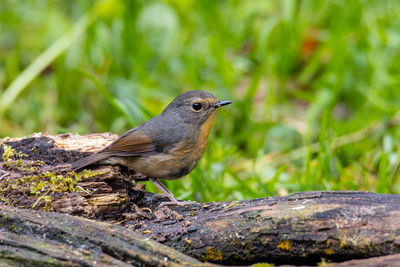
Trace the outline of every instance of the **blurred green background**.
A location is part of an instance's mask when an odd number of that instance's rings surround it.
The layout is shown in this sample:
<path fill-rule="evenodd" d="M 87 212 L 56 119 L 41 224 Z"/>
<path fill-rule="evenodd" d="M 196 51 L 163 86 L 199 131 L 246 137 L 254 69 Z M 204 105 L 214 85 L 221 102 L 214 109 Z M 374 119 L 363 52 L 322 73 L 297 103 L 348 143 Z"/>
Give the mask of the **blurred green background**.
<path fill-rule="evenodd" d="M 201 89 L 209 91 L 219 98 L 235 102 L 218 112 L 206 153 L 199 165 L 187 178 L 165 182 L 177 198 L 204 201 L 246 199 L 309 190 L 366 190 L 384 193 L 400 193 L 399 164 L 400 117 L 397 113 L 400 105 L 400 1 L 317 1 L 272 1 L 260 0 L 244 1 L 188 0 L 144 1 L 106 0 L 102 1 L 4 0 L 0 6 L 0 136 L 23 136 L 39 131 L 52 134 L 69 132 L 83 134 L 109 131 L 120 134 L 159 113 L 178 94 L 188 90 Z"/>

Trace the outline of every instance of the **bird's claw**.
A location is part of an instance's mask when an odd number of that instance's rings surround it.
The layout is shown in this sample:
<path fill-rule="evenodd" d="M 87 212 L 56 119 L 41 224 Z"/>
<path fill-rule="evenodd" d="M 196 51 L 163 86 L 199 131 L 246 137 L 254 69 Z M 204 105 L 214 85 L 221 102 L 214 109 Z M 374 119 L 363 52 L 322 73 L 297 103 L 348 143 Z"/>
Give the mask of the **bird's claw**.
<path fill-rule="evenodd" d="M 158 208 L 161 208 L 165 206 L 175 205 L 178 206 L 183 206 L 193 204 L 199 204 L 195 201 L 182 201 L 174 200 L 176 201 L 162 202 L 158 205 Z"/>

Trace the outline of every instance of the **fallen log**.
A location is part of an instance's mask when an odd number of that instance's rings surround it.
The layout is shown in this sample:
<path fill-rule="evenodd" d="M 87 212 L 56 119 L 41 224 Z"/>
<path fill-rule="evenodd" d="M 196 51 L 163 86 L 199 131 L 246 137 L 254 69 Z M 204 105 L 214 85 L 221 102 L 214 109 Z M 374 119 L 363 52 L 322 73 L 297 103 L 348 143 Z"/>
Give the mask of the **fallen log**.
<path fill-rule="evenodd" d="M 327 264 L 324 266 L 329 267 L 378 267 L 376 266 L 383 267 L 389 267 L 400 266 L 400 254 L 394 254 L 396 255 L 392 255 L 376 257 L 366 259 L 352 260 L 340 263 L 333 263 Z"/>
<path fill-rule="evenodd" d="M 50 212 L 43 212 L 0 206 L 0 266 L 133 266 L 211 266 L 211 264 L 204 264 L 194 259 L 153 241 L 147 240 L 122 227 L 58 213 Z"/>
<path fill-rule="evenodd" d="M 234 202 L 209 203 L 198 207 L 194 205 L 187 207 L 169 207 L 171 212 L 181 215 L 179 219 L 172 217 L 160 220 L 159 218 L 123 222 L 125 226 L 144 236 L 155 240 L 195 258 L 223 264 L 246 264 L 260 262 L 272 262 L 278 264 L 315 264 L 324 259 L 337 262 L 353 259 L 364 258 L 400 253 L 400 196 L 361 192 L 303 192 L 284 197 L 275 197 Z M 170 214 L 168 210 L 162 214 Z"/>
<path fill-rule="evenodd" d="M 278 264 L 316 264 L 323 260 L 340 262 L 352 259 L 359 259 L 400 253 L 400 195 L 384 195 L 362 192 L 306 192 L 284 197 L 275 197 L 234 202 L 226 202 L 199 204 L 195 203 L 185 206 L 158 206 L 163 199 L 152 194 L 144 192 L 144 186 L 134 181 L 135 173 L 118 166 L 95 166 L 90 171 L 76 173 L 68 170 L 68 163 L 101 149 L 113 140 L 116 136 L 108 134 L 82 136 L 68 135 L 50 136 L 37 135 L 27 138 L 2 140 L 0 148 L 0 202 L 5 205 L 27 209 L 52 211 L 85 217 L 122 226 L 130 233 L 136 232 L 142 239 L 152 239 L 199 260 L 223 264 L 248 264 L 260 262 L 266 262 Z M 23 231 L 15 233 L 8 229 L 8 235 L 17 240 Z M 87 224 L 97 225 L 98 222 L 86 220 Z M 41 218 L 47 214 L 65 215 L 54 213 L 40 213 Z M 43 236 L 45 236 L 47 226 L 43 225 Z M 15 216 L 19 216 L 19 210 L 14 209 Z M 45 240 L 32 240 L 39 243 Z M 10 209 L 2 206 L 2 210 Z M 21 219 L 21 229 L 24 224 Z M 96 231 L 90 233 L 96 235 Z"/>

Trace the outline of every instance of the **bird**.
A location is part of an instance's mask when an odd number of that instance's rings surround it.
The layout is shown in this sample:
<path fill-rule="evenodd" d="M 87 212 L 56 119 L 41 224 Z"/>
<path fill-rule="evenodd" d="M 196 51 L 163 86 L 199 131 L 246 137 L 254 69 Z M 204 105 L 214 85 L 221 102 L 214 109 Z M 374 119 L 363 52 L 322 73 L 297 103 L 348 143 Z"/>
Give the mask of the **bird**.
<path fill-rule="evenodd" d="M 188 174 L 195 168 L 205 152 L 209 136 L 217 110 L 221 107 L 233 103 L 226 100 L 220 101 L 209 92 L 201 90 L 186 91 L 179 95 L 158 115 L 127 131 L 109 145 L 100 151 L 83 158 L 72 163 L 71 168 L 76 171 L 94 164 L 122 165 L 133 171 L 137 180 L 149 180 L 165 193 L 170 201 L 163 204 L 178 205 L 186 202 L 179 202 L 159 179 L 171 180 L 180 178 Z"/>

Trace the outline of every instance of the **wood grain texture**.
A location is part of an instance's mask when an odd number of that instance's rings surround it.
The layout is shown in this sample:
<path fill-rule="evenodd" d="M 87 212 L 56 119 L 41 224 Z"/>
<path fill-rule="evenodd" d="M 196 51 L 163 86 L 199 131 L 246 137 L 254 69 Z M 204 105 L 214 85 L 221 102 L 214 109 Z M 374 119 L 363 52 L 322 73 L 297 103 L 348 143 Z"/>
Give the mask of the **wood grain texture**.
<path fill-rule="evenodd" d="M 246 264 L 260 262 L 311 264 L 319 263 L 322 258 L 333 261 L 342 261 L 358 258 L 365 258 L 400 253 L 400 195 L 387 195 L 363 192 L 303 192 L 284 197 L 275 197 L 234 202 L 211 203 L 200 206 L 196 210 L 195 205 L 188 208 L 170 206 L 170 209 L 183 217 L 180 221 L 171 219 L 156 223 L 157 219 L 140 221 L 126 222 L 126 226 L 145 236 L 163 243 L 193 257 L 218 263 L 227 264 Z M 142 233 L 149 230 L 148 234 Z"/>
<path fill-rule="evenodd" d="M 211 264 L 203 264 L 170 248 L 153 241 L 144 239 L 131 231 L 119 226 L 89 220 L 64 214 L 39 212 L 30 210 L 17 209 L 0 205 L 0 266 L 7 266 L 211 266 Z"/>

